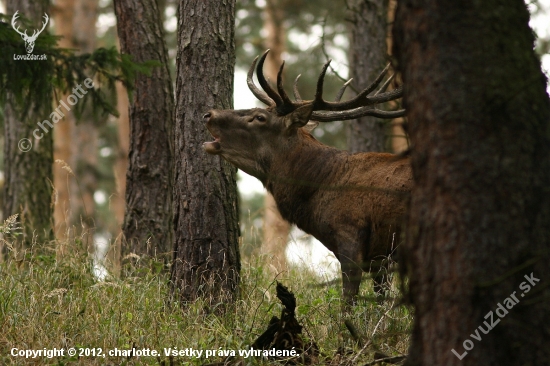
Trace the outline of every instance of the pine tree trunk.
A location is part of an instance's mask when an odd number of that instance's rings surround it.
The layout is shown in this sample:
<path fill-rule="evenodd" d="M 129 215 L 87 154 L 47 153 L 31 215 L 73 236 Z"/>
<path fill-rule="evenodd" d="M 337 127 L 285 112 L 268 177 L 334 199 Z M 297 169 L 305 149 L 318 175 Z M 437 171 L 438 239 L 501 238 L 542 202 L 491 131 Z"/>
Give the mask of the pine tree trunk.
<path fill-rule="evenodd" d="M 119 113 L 117 120 L 117 128 L 118 144 L 116 150 L 116 160 L 114 168 L 114 172 L 116 191 L 116 196 L 112 201 L 112 208 L 118 225 L 122 227 L 124 221 L 125 207 L 126 175 L 128 166 L 128 160 L 130 141 L 129 110 L 129 104 L 127 90 L 121 83 L 117 83 L 116 87 L 117 97 L 117 110 Z"/>
<path fill-rule="evenodd" d="M 387 45 L 386 40 L 387 30 L 388 0 L 353 0 L 350 7 L 351 23 L 350 62 L 350 77 L 354 79 L 352 84 L 357 90 L 361 90 L 370 84 L 383 69 L 387 61 Z M 385 151 L 385 125 L 382 119 L 368 116 L 348 122 L 348 150 L 353 153 L 358 152 L 378 152 Z"/>
<path fill-rule="evenodd" d="M 110 265 L 110 269 L 113 273 L 120 274 L 122 240 L 123 242 L 122 227 L 124 222 L 125 208 L 126 176 L 128 168 L 128 160 L 130 141 L 129 112 L 129 104 L 127 90 L 121 83 L 116 83 L 117 101 L 117 110 L 119 113 L 117 120 L 117 145 L 115 149 L 116 155 L 116 159 L 113 168 L 113 172 L 115 180 L 116 193 L 111 197 L 111 207 L 116 220 L 116 228 L 112 229 L 115 239 L 112 243 L 106 255 L 106 260 Z"/>
<path fill-rule="evenodd" d="M 416 183 L 412 193 L 405 254 L 411 299 L 415 309 L 415 321 L 408 365 L 547 365 L 550 359 L 550 308 L 547 303 L 550 296 L 550 103 L 539 61 L 533 50 L 533 34 L 528 25 L 529 15 L 523 0 L 491 0 L 480 2 L 461 2 L 437 0 L 399 1 L 394 32 L 395 52 L 404 79 L 405 97 L 412 148 L 411 162 Z"/>
<path fill-rule="evenodd" d="M 23 228 L 23 244 L 30 247 L 35 237 L 37 245 L 42 246 L 47 241 L 53 239 L 53 229 L 52 190 L 51 183 L 53 179 L 52 167 L 53 159 L 53 148 L 52 133 L 44 133 L 40 139 L 34 137 L 33 132 L 37 127 L 37 121 L 41 121 L 50 114 L 49 106 L 43 106 L 41 111 L 35 106 L 29 106 L 29 113 L 23 118 L 10 106 L 9 102 L 12 97 L 8 94 L 8 101 L 4 110 L 4 127 L 5 131 L 4 152 L 4 173 L 5 177 L 3 211 L 4 219 L 17 213 Z M 7 5 L 7 13 L 12 14 L 18 11 L 38 26 L 42 24 L 44 14 L 48 9 L 49 1 L 8 0 Z M 33 147 L 27 152 L 23 152 L 29 144 Z M 28 62 L 41 62 L 39 61 L 24 61 Z"/>
<path fill-rule="evenodd" d="M 206 131 L 202 117 L 210 108 L 231 109 L 235 58 L 234 31 L 235 0 L 227 0 L 219 2 L 206 2 L 198 0 L 182 0 L 179 4 L 176 98 L 174 215 L 175 235 L 175 251 L 171 277 L 172 292 L 182 303 L 202 297 L 210 305 L 232 302 L 238 288 L 240 265 L 238 241 L 239 232 L 236 181 L 236 169 L 216 156 L 207 155 L 202 149 L 203 142 L 213 139 Z"/>
<path fill-rule="evenodd" d="M 71 182 L 74 178 L 65 167 L 67 165 L 71 166 L 73 153 L 72 148 L 72 133 L 75 123 L 74 117 L 72 111 L 66 111 L 63 118 L 58 122 L 53 130 L 54 138 L 54 163 L 53 168 L 55 196 L 54 209 L 55 234 L 59 244 L 56 252 L 62 256 L 66 251 L 67 238 L 71 236 L 70 233 L 72 224 L 71 219 L 71 211 L 70 188 Z M 73 41 L 73 32 L 75 0 L 59 0 L 56 4 L 56 8 L 53 16 L 56 26 L 56 34 L 63 37 L 58 42 L 59 46 L 65 48 L 75 48 Z M 68 94 L 64 94 L 63 99 L 65 101 Z"/>
<path fill-rule="evenodd" d="M 263 241 L 261 247 L 261 254 L 269 255 L 272 268 L 277 272 L 285 271 L 287 268 L 286 251 L 290 229 L 290 224 L 284 220 L 279 212 L 275 201 L 272 195 L 267 191 L 264 200 L 263 223 Z M 270 49 L 270 55 L 266 62 L 264 69 L 265 75 L 272 80 L 276 80 L 277 74 L 282 61 L 282 54 L 285 50 L 286 38 L 286 32 L 283 24 L 284 20 L 284 11 L 279 0 L 267 0 L 265 10 L 264 28 L 267 33 L 266 42 L 266 48 Z"/>
<path fill-rule="evenodd" d="M 73 145 L 73 151 L 71 164 L 77 178 L 71 180 L 71 224 L 80 229 L 79 235 L 91 254 L 95 252 L 94 241 L 94 235 L 96 227 L 96 209 L 94 194 L 98 188 L 98 148 L 99 134 L 94 119 L 89 116 L 83 116 L 74 126 L 71 132 L 71 141 Z M 96 25 L 98 6 L 98 0 L 77 0 L 75 3 L 73 32 L 70 36 L 74 47 L 81 53 L 92 53 L 96 46 Z"/>
<path fill-rule="evenodd" d="M 392 120 L 391 123 L 391 152 L 396 153 L 400 153 L 406 151 L 409 147 L 408 137 L 403 127 L 406 122 L 404 117 L 400 117 Z M 393 27 L 397 5 L 397 0 L 389 0 L 388 5 L 388 18 L 387 44 L 387 49 L 391 59 L 393 46 L 392 25 Z M 394 101 L 388 103 L 391 109 L 395 110 L 402 107 Z M 399 74 L 396 74 L 397 78 L 399 78 Z M 398 84 L 403 84 L 400 80 Z"/>
<path fill-rule="evenodd" d="M 132 55 L 134 62 L 158 61 L 161 66 L 153 68 L 151 76 L 138 73 L 130 106 L 130 148 L 126 188 L 126 210 L 123 228 L 125 239 L 122 245 L 122 256 L 132 253 L 162 258 L 167 262 L 171 259 L 173 234 L 172 218 L 173 136 L 173 91 L 168 68 L 167 51 L 163 35 L 160 13 L 155 0 L 134 1 L 130 0 L 116 0 L 114 4 L 117 17 L 117 27 L 122 52 Z"/>
<path fill-rule="evenodd" d="M 65 250 L 64 246 L 66 239 L 78 235 L 90 252 L 94 252 L 93 239 L 96 219 L 94 194 L 98 187 L 97 177 L 98 149 L 98 132 L 93 120 L 85 115 L 77 124 L 73 113 L 70 110 L 54 129 L 54 185 L 56 192 L 56 199 L 54 211 L 56 227 L 56 236 L 60 241 L 59 254 L 63 254 Z M 95 50 L 96 27 L 98 0 L 64 0 L 57 4 L 55 16 L 57 34 L 63 37 L 59 42 L 60 47 L 76 49 L 78 53 L 91 53 Z M 70 173 L 64 168 L 67 164 L 75 174 Z M 75 228 L 80 228 L 79 233 L 75 232 Z"/>

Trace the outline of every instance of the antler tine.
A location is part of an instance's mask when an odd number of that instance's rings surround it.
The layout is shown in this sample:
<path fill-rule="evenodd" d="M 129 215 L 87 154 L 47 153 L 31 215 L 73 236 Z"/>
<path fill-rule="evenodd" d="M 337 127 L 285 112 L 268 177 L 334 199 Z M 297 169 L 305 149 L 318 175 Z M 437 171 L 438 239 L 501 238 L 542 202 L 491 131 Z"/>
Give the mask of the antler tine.
<path fill-rule="evenodd" d="M 23 36 L 23 35 L 27 36 L 26 31 L 23 33 L 19 30 L 19 26 L 16 27 L 16 21 L 19 16 L 18 13 L 18 11 L 16 11 L 12 17 L 12 21 L 11 24 L 14 30 L 19 34 Z"/>
<path fill-rule="evenodd" d="M 301 74 L 299 74 L 296 78 L 294 82 L 293 89 L 294 99 L 295 97 L 296 102 L 302 102 L 302 99 L 299 93 L 297 86 L 298 81 L 301 76 Z"/>
<path fill-rule="evenodd" d="M 258 64 L 256 71 L 258 80 L 261 86 L 270 98 L 274 100 L 275 104 L 278 106 L 283 104 L 282 98 L 277 93 L 269 84 L 265 78 L 263 72 L 263 67 L 266 57 L 270 50 L 268 48 L 261 57 Z"/>
<path fill-rule="evenodd" d="M 336 103 L 337 102 L 340 102 L 343 95 L 348 86 L 351 82 L 353 79 L 354 78 L 350 78 L 347 82 L 345 82 L 338 92 L 335 98 Z"/>
<path fill-rule="evenodd" d="M 289 112 L 295 109 L 295 106 L 286 93 L 283 86 L 282 75 L 285 63 L 285 61 L 283 61 L 277 75 L 277 87 L 279 95 L 283 101 L 283 105 L 280 107 L 284 112 L 288 111 Z"/>
<path fill-rule="evenodd" d="M 323 94 L 323 90 L 324 78 L 327 70 L 332 60 L 330 58 L 324 65 L 319 77 L 317 83 L 315 98 L 313 101 L 314 110 L 323 109 L 322 106 L 326 103 L 323 99 L 322 94 Z"/>
<path fill-rule="evenodd" d="M 403 88 L 399 86 L 399 88 L 386 92 L 367 97 L 365 99 L 366 101 L 364 106 L 342 111 L 329 111 L 325 112 L 321 111 L 314 111 L 311 116 L 311 119 L 321 122 L 328 122 L 340 120 L 346 120 L 359 118 L 365 116 L 372 116 L 387 119 L 395 118 L 404 116 L 406 112 L 404 109 L 393 111 L 386 111 L 375 108 L 372 106 L 377 104 L 400 98 L 403 94 Z"/>
<path fill-rule="evenodd" d="M 47 25 L 49 18 L 47 14 L 45 13 L 43 17 L 46 20 L 43 22 L 43 26 L 39 33 L 40 33 L 44 30 Z"/>
<path fill-rule="evenodd" d="M 393 74 L 392 74 L 374 95 L 376 96 L 377 95 L 386 91 L 387 88 L 391 82 L 395 77 L 395 73 Z"/>
<path fill-rule="evenodd" d="M 256 98 L 265 104 L 269 106 L 274 106 L 276 105 L 275 101 L 268 96 L 265 92 L 257 88 L 253 80 L 253 75 L 259 56 L 257 56 L 254 60 L 247 74 L 247 84 L 249 88 Z"/>
<path fill-rule="evenodd" d="M 362 91 L 355 97 L 347 101 L 343 102 L 329 102 L 322 99 L 322 97 L 317 101 L 316 101 L 314 110 L 341 111 L 349 110 L 360 107 L 373 104 L 371 103 L 367 103 L 366 96 L 372 92 L 380 83 L 383 79 L 385 75 L 389 70 L 390 64 L 388 64 L 384 69 L 378 76 L 374 82 Z"/>

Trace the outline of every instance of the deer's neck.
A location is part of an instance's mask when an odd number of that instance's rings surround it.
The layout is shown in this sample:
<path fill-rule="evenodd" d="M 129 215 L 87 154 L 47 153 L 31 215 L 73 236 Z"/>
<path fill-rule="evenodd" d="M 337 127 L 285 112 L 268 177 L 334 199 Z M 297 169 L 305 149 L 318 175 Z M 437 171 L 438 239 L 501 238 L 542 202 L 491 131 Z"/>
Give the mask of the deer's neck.
<path fill-rule="evenodd" d="M 308 210 L 310 205 L 314 204 L 316 193 L 330 187 L 335 177 L 346 164 L 348 153 L 323 145 L 305 132 L 299 139 L 299 143 L 294 145 L 292 149 L 274 158 L 271 164 L 265 184 L 266 188 L 274 197 L 282 216 L 290 222 L 297 223 L 297 218 L 305 214 Z"/>

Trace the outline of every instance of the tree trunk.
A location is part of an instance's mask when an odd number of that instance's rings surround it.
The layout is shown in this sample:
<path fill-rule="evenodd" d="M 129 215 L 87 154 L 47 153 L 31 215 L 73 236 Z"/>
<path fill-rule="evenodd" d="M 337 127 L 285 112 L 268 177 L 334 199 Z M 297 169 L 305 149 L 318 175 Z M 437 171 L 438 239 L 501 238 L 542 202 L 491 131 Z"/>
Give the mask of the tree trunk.
<path fill-rule="evenodd" d="M 290 224 L 280 216 L 274 197 L 267 191 L 264 200 L 263 223 L 263 241 L 261 247 L 261 254 L 269 255 L 272 268 L 277 272 L 287 270 L 286 251 L 290 229 Z M 265 74 L 272 80 L 276 80 L 277 75 L 282 61 L 282 54 L 285 49 L 286 39 L 285 41 L 286 33 L 283 23 L 285 18 L 283 8 L 280 3 L 280 0 L 267 0 L 265 10 L 264 28 L 267 34 L 265 42 L 266 48 L 270 49 L 270 56 L 266 61 L 264 69 Z"/>
<path fill-rule="evenodd" d="M 53 229 L 52 189 L 53 175 L 52 171 L 53 155 L 53 144 L 51 131 L 47 132 L 40 130 L 35 134 L 41 138 L 32 135 L 37 126 L 37 122 L 42 121 L 51 113 L 50 106 L 43 106 L 40 111 L 36 105 L 28 107 L 29 113 L 23 118 L 8 104 L 12 97 L 8 94 L 8 101 L 4 110 L 4 126 L 5 130 L 4 153 L 4 173 L 5 177 L 3 210 L 4 218 L 18 213 L 23 229 L 23 240 L 25 246 L 31 246 L 34 237 L 38 245 L 43 246 L 44 242 L 53 239 Z M 12 14 L 17 11 L 32 21 L 39 28 L 48 9 L 49 1 L 8 0 L 7 5 L 7 13 Z M 31 149 L 26 152 L 22 152 L 31 145 Z M 41 62 L 39 61 L 24 61 L 28 62 Z"/>
<path fill-rule="evenodd" d="M 405 151 L 409 148 L 409 144 L 408 137 L 404 129 L 405 118 L 403 117 L 392 119 L 391 124 L 391 151 L 394 153 L 401 153 Z M 397 5 L 397 0 L 389 0 L 388 5 L 388 18 L 387 45 L 387 49 L 391 59 L 392 55 L 393 43 L 392 29 L 394 22 Z M 394 101 L 387 103 L 391 106 L 390 108 L 395 110 L 402 107 Z M 400 80 L 398 84 L 403 84 Z M 398 79 L 399 75 L 397 75 Z"/>
<path fill-rule="evenodd" d="M 122 227 L 124 222 L 125 208 L 126 176 L 128 168 L 128 160 L 130 140 L 129 113 L 129 104 L 127 90 L 119 81 L 116 85 L 117 99 L 117 110 L 119 113 L 117 120 L 117 127 L 118 143 L 115 149 L 116 155 L 115 163 L 113 169 L 116 191 L 111 200 L 111 207 L 115 217 L 117 229 L 113 229 L 115 239 L 111 244 L 106 256 L 107 261 L 110 265 L 110 269 L 113 273 L 120 274 L 121 256 L 122 243 L 123 239 Z"/>
<path fill-rule="evenodd" d="M 125 207 L 126 175 L 128 168 L 128 160 L 130 141 L 129 110 L 129 104 L 127 90 L 120 82 L 116 84 L 117 100 L 117 110 L 119 114 L 117 121 L 117 129 L 118 143 L 116 151 L 116 160 L 114 168 L 114 172 L 116 191 L 116 196 L 112 201 L 112 208 L 118 225 L 122 226 L 124 221 Z"/>
<path fill-rule="evenodd" d="M 71 222 L 71 203 L 70 190 L 71 182 L 74 178 L 65 167 L 67 165 L 71 166 L 73 153 L 72 148 L 73 142 L 72 133 L 75 123 L 74 116 L 72 111 L 66 111 L 64 117 L 58 122 L 53 130 L 54 138 L 54 161 L 57 161 L 53 166 L 55 196 L 54 209 L 55 234 L 58 241 L 57 253 L 61 255 L 65 253 L 65 246 L 70 233 L 73 222 Z M 53 15 L 55 22 L 55 33 L 62 37 L 58 43 L 59 47 L 67 48 L 71 49 L 75 47 L 73 40 L 74 26 L 74 16 L 75 0 L 60 0 L 56 2 L 55 11 Z M 66 100 L 67 94 L 62 97 Z"/>
<path fill-rule="evenodd" d="M 235 1 L 207 2 L 196 0 L 183 0 L 179 2 L 176 100 L 175 159 L 174 216 L 175 234 L 174 259 L 171 276 L 172 294 L 179 290 L 179 298 L 183 303 L 201 297 L 211 305 L 233 301 L 238 287 L 240 266 L 238 239 L 239 234 L 237 193 L 235 177 L 237 169 L 215 156 L 207 155 L 202 149 L 203 142 L 213 139 L 206 131 L 202 116 L 211 108 L 232 109 L 232 94 L 235 57 L 234 34 L 234 23 Z"/>
<path fill-rule="evenodd" d="M 73 112 L 69 110 L 54 130 L 54 159 L 64 161 L 54 165 L 54 186 L 56 190 L 56 199 L 54 212 L 56 227 L 56 236 L 61 242 L 57 253 L 64 253 L 65 239 L 76 234 L 80 236 L 90 252 L 94 251 L 95 207 L 94 194 L 97 189 L 98 132 L 93 119 L 84 115 L 77 125 Z M 54 16 L 56 21 L 56 33 L 62 37 L 59 43 L 60 47 L 75 49 L 80 53 L 92 53 L 95 47 L 96 27 L 98 0 L 64 0 L 57 3 Z M 63 167 L 68 164 L 74 172 L 74 177 Z M 78 234 L 73 232 L 75 227 L 81 229 Z"/>
<path fill-rule="evenodd" d="M 173 91 L 168 66 L 166 46 L 164 40 L 160 14 L 155 0 L 145 0 L 137 2 L 130 0 L 115 0 L 115 10 L 117 17 L 117 27 L 122 52 L 133 56 L 134 62 L 158 61 L 161 66 L 153 68 L 151 76 L 137 74 L 132 100 L 130 102 L 130 148 L 126 188 L 126 210 L 123 228 L 125 239 L 122 246 L 122 256 L 132 253 L 162 258 L 167 262 L 171 259 L 173 234 L 172 218 L 173 136 Z"/>
<path fill-rule="evenodd" d="M 408 365 L 547 365 L 550 358 L 549 266 L 550 258 L 550 104 L 540 63 L 533 50 L 533 34 L 528 25 L 529 15 L 523 0 L 492 0 L 480 2 L 461 2 L 437 0 L 407 0 L 399 2 L 394 32 L 395 52 L 404 80 L 404 101 L 407 109 L 412 150 L 411 155 L 415 184 L 412 194 L 405 251 L 410 297 L 415 308 L 415 321 Z"/>
<path fill-rule="evenodd" d="M 386 40 L 387 30 L 388 0 L 352 0 L 350 9 L 351 21 L 350 60 L 350 75 L 353 79 L 353 85 L 358 92 L 374 81 L 376 77 L 383 69 L 387 61 L 387 45 Z M 380 152 L 385 151 L 385 123 L 379 118 L 369 116 L 348 122 L 348 150 L 353 153 L 360 152 Z"/>
<path fill-rule="evenodd" d="M 74 147 L 71 162 L 76 178 L 71 181 L 71 205 L 72 213 L 71 224 L 82 230 L 78 233 L 91 254 L 95 250 L 93 237 L 96 229 L 96 211 L 94 194 L 98 188 L 98 149 L 99 134 L 94 119 L 85 115 L 73 126 L 71 140 Z M 81 53 L 90 53 L 94 51 L 96 44 L 96 27 L 98 0 L 77 0 L 75 3 L 73 32 L 70 36 L 74 47 Z"/>

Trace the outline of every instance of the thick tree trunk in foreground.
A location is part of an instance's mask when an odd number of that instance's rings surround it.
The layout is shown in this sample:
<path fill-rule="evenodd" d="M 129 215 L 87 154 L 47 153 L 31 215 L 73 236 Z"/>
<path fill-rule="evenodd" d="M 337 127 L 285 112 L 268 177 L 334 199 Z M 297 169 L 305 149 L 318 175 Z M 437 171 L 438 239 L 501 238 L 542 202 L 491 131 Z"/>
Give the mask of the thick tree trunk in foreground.
<path fill-rule="evenodd" d="M 550 308 L 547 303 L 550 295 L 550 104 L 540 63 L 533 51 L 533 35 L 528 26 L 529 15 L 523 0 L 492 0 L 480 2 L 463 2 L 435 0 L 399 2 L 394 33 L 395 51 L 405 82 L 405 105 L 408 111 L 415 185 L 412 194 L 405 255 L 411 296 L 415 309 L 415 321 L 408 365 L 547 365 L 550 361 Z"/>
<path fill-rule="evenodd" d="M 116 0 L 114 4 L 117 17 L 117 28 L 122 52 L 132 55 L 134 62 L 158 61 L 161 65 L 153 68 L 151 76 L 137 74 L 132 100 L 130 102 L 130 149 L 126 188 L 126 210 L 123 228 L 125 239 L 122 245 L 122 257 L 132 252 L 138 255 L 161 256 L 168 262 L 171 258 L 173 234 L 172 217 L 173 137 L 173 91 L 168 68 L 166 46 L 164 41 L 160 14 L 155 0 L 145 0 L 137 2 L 130 0 Z"/>
<path fill-rule="evenodd" d="M 234 42 L 234 0 L 218 2 L 206 2 L 198 0 L 182 0 L 179 4 L 176 100 L 174 218 L 175 233 L 174 260 L 172 267 L 171 284 L 173 293 L 179 291 L 179 298 L 183 303 L 201 297 L 211 304 L 232 302 L 239 280 L 240 263 L 238 243 L 239 232 L 237 194 L 235 177 L 236 169 L 218 157 L 207 155 L 202 149 L 203 142 L 212 140 L 205 127 L 202 116 L 210 109 L 231 109 L 235 57 Z"/>
<path fill-rule="evenodd" d="M 48 117 L 51 112 L 49 106 L 44 106 L 39 109 L 34 105 L 29 107 L 29 113 L 22 119 L 19 113 L 12 108 L 8 101 L 4 111 L 4 128 L 5 132 L 4 151 L 5 173 L 3 211 L 4 219 L 17 213 L 23 228 L 23 241 L 26 246 L 31 245 L 34 236 L 38 245 L 43 245 L 45 241 L 53 239 L 53 211 L 51 202 L 53 175 L 52 171 L 53 149 L 52 132 L 47 133 L 40 129 L 34 137 L 33 132 L 38 127 L 37 122 L 41 122 Z M 44 13 L 48 10 L 49 1 L 36 1 L 8 0 L 7 5 L 7 13 L 13 15 L 16 11 L 33 21 L 37 30 L 41 28 Z M 38 61 L 16 61 L 19 62 L 42 62 Z M 21 54 L 25 54 L 25 49 L 21 48 Z M 44 125 L 47 130 L 49 125 Z M 8 94 L 8 100 L 12 99 Z"/>
<path fill-rule="evenodd" d="M 385 66 L 387 62 L 387 45 L 386 41 L 388 8 L 388 0 L 353 0 L 349 10 L 351 21 L 351 35 L 349 56 L 350 60 L 350 77 L 354 79 L 352 84 L 357 90 L 361 90 L 372 83 Z M 348 150 L 353 153 L 360 152 L 380 152 L 385 151 L 385 124 L 382 119 L 366 116 L 348 123 Z"/>

